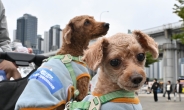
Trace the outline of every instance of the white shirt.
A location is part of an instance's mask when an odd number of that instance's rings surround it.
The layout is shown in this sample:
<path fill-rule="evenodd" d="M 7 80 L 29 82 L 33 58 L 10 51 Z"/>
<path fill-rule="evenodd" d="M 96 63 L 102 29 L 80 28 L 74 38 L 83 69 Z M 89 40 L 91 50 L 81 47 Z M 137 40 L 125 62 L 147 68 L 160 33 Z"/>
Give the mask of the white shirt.
<path fill-rule="evenodd" d="M 170 85 L 167 85 L 167 91 L 170 91 Z"/>
<path fill-rule="evenodd" d="M 176 92 L 179 92 L 179 84 L 177 84 Z"/>

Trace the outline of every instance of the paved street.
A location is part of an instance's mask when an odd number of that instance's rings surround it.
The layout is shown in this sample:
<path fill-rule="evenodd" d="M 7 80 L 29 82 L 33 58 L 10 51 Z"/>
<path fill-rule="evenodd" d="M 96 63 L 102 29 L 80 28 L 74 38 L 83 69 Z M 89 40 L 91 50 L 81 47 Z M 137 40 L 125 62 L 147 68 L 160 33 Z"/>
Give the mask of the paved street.
<path fill-rule="evenodd" d="M 158 94 L 158 102 L 154 102 L 153 95 L 154 94 L 139 94 L 139 98 L 141 102 L 143 109 L 144 110 L 184 110 L 184 94 L 182 94 L 182 101 L 180 102 L 178 101 L 174 102 L 173 97 L 174 97 L 172 93 L 171 96 L 171 101 L 169 102 L 167 101 L 167 97 L 162 97 L 162 94 Z"/>

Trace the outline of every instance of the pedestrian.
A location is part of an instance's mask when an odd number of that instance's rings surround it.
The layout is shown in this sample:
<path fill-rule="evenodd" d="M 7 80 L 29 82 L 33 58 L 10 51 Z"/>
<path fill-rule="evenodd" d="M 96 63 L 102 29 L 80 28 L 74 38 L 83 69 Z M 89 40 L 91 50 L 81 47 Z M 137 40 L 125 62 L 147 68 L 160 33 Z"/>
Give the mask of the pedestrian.
<path fill-rule="evenodd" d="M 180 84 L 180 80 L 177 80 L 177 84 L 175 85 L 175 89 L 174 90 L 175 94 L 174 101 L 176 101 L 177 95 L 179 97 L 179 101 L 181 101 L 181 97 L 182 89 L 182 84 Z"/>
<path fill-rule="evenodd" d="M 159 83 L 157 83 L 157 79 L 155 77 L 154 81 L 153 86 L 152 84 L 151 90 L 153 90 L 154 97 L 154 101 L 157 102 L 158 101 L 157 90 L 159 86 Z"/>
<path fill-rule="evenodd" d="M 163 97 L 165 97 L 166 91 L 167 93 L 166 88 L 163 93 Z M 167 84 L 166 83 L 166 85 L 167 85 Z M 166 87 L 166 86 L 165 85 L 165 87 Z"/>
<path fill-rule="evenodd" d="M 168 95 L 168 101 L 171 101 L 171 99 L 170 95 L 172 91 L 172 88 L 171 81 L 168 81 L 166 86 L 166 90 Z"/>
<path fill-rule="evenodd" d="M 0 52 L 7 52 L 12 51 L 10 44 L 10 40 L 7 28 L 7 25 L 5 13 L 5 9 L 3 5 L 1 0 L 0 1 Z M 0 70 L 4 71 L 5 79 L 9 80 L 12 76 L 14 79 L 18 79 L 22 77 L 21 76 L 17 69 L 17 68 L 12 62 L 2 59 L 0 59 Z"/>

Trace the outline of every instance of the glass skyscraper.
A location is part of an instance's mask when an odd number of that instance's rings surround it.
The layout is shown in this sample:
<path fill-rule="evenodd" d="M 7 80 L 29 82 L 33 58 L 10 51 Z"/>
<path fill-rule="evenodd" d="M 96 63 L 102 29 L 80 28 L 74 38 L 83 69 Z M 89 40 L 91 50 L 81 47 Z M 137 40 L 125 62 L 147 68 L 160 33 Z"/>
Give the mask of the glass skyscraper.
<path fill-rule="evenodd" d="M 34 49 L 36 48 L 37 42 L 37 19 L 36 17 L 29 14 L 24 14 L 23 17 L 18 18 L 17 21 L 17 27 L 16 40 L 20 40 L 18 41 L 22 42 L 23 46 L 30 47 Z"/>
<path fill-rule="evenodd" d="M 56 50 L 60 48 L 60 46 L 61 34 L 60 36 L 61 32 L 60 25 L 55 25 L 51 27 L 49 31 L 49 51 L 51 51 Z"/>

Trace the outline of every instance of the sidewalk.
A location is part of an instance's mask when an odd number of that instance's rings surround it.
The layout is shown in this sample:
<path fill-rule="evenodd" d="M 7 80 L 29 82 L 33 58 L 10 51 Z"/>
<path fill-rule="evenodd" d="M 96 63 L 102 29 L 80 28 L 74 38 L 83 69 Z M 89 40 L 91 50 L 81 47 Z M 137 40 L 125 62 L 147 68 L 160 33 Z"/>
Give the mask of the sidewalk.
<path fill-rule="evenodd" d="M 140 93 L 137 95 L 142 97 L 143 96 L 149 97 L 153 97 L 153 93 L 148 94 L 144 93 Z M 163 97 L 163 93 L 158 93 L 158 97 Z M 174 97 L 174 94 L 172 93 L 170 94 L 171 98 Z M 184 97 L 184 94 L 181 94 L 181 97 Z M 167 93 L 165 95 L 167 98 Z"/>
<path fill-rule="evenodd" d="M 178 102 L 178 97 L 176 102 L 175 103 L 173 99 L 174 95 L 175 94 L 171 94 L 171 101 L 168 101 L 167 98 L 167 93 L 165 98 L 164 96 L 163 98 L 163 94 L 161 93 L 158 94 L 158 102 L 155 102 L 153 96 L 153 94 L 141 94 L 141 92 L 138 96 L 140 100 L 141 104 L 143 108 L 143 110 L 184 110 L 184 94 L 182 94 L 181 103 L 179 100 Z"/>

